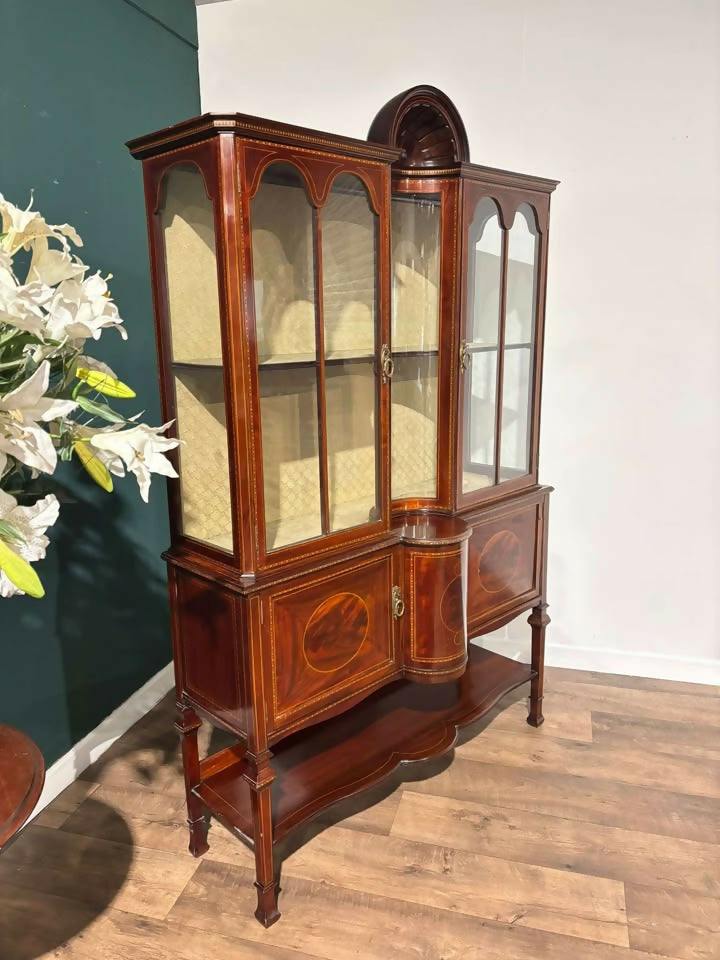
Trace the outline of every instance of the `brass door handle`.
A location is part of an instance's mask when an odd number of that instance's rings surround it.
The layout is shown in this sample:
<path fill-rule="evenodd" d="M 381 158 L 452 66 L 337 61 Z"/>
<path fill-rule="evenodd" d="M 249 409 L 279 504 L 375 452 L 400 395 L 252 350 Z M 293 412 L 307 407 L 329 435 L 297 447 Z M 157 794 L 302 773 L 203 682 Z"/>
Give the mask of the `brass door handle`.
<path fill-rule="evenodd" d="M 394 361 L 391 354 L 390 348 L 387 344 L 383 344 L 381 348 L 380 359 L 380 365 L 384 382 L 388 381 L 392 378 L 394 371 Z"/>
<path fill-rule="evenodd" d="M 393 586 L 392 591 L 392 610 L 394 619 L 399 619 L 404 615 L 405 609 L 405 604 L 398 586 Z"/>
<path fill-rule="evenodd" d="M 462 374 L 469 368 L 471 360 L 471 354 L 466 341 L 461 339 L 459 352 L 460 370 Z"/>

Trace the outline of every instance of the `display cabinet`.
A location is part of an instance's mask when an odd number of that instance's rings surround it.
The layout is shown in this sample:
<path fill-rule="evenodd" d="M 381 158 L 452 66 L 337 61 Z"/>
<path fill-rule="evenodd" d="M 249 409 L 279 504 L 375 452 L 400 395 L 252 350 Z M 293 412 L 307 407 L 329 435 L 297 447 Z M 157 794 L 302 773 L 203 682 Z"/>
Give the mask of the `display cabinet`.
<path fill-rule="evenodd" d="M 256 851 L 258 918 L 266 926 L 278 919 L 276 845 L 294 828 L 332 803 L 376 783 L 401 763 L 429 758 L 452 747 L 458 728 L 485 714 L 508 690 L 530 681 L 529 723 L 540 725 L 546 608 L 547 488 L 538 484 L 538 444 L 549 198 L 556 182 L 471 165 L 464 126 L 453 104 L 436 88 L 416 86 L 382 108 L 363 141 L 236 114 L 203 116 L 130 142 L 131 153 L 143 160 L 163 412 L 182 444 L 174 452 L 179 478 L 168 482 L 172 542 L 168 552 L 177 702 L 192 854 L 206 851 L 208 816 L 215 817 Z M 468 643 L 468 639 L 500 626 L 531 608 L 532 664 L 520 664 Z M 233 734 L 233 745 L 200 759 L 196 733 L 204 720 Z"/>

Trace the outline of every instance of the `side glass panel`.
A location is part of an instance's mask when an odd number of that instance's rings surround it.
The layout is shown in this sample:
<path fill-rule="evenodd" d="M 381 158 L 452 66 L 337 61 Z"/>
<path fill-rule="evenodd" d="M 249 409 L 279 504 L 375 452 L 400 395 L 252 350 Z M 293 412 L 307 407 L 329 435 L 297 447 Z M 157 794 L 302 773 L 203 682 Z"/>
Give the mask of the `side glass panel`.
<path fill-rule="evenodd" d="M 251 222 L 256 330 L 259 368 L 266 548 L 272 550 L 322 535 L 319 439 L 314 236 L 314 214 L 300 170 L 288 163 L 275 163 L 267 168 L 251 204 Z"/>
<path fill-rule="evenodd" d="M 493 484 L 495 479 L 495 439 L 497 408 L 497 378 L 502 282 L 502 252 L 503 242 L 497 206 L 493 200 L 485 197 L 477 204 L 469 231 L 467 286 L 467 363 L 464 375 L 464 404 L 462 493 L 470 493 Z"/>
<path fill-rule="evenodd" d="M 501 410 L 500 466 L 499 481 L 512 479 L 529 473 L 532 390 L 532 363 L 534 351 L 538 248 L 537 233 L 533 211 L 526 203 L 518 209 L 508 236 L 508 250 L 502 398 Z"/>
<path fill-rule="evenodd" d="M 396 194 L 392 200 L 392 326 L 391 343 L 396 368 L 391 384 L 391 401 L 392 499 L 423 499 L 437 497 L 438 344 L 439 336 L 440 245 L 441 199 L 439 194 Z"/>
<path fill-rule="evenodd" d="M 226 417 L 213 205 L 206 192 L 202 174 L 195 165 L 183 164 L 172 168 L 164 178 L 160 220 L 163 237 L 167 286 L 167 304 L 177 416 L 177 435 L 184 443 L 178 449 L 182 512 L 182 530 L 186 535 L 228 551 L 232 551 L 232 522 Z"/>
<path fill-rule="evenodd" d="M 325 417 L 326 423 L 329 533 L 374 521 L 379 518 L 378 465 L 378 380 L 375 369 L 377 350 L 377 217 L 372 208 L 363 181 L 351 174 L 342 174 L 336 178 L 320 214 L 323 286 Z"/>

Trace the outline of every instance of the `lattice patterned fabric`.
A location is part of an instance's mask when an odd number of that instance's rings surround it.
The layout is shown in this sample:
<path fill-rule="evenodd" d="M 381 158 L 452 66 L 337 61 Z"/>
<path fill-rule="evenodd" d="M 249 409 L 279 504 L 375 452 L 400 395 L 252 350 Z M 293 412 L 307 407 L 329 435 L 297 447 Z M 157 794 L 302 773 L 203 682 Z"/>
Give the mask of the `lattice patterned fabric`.
<path fill-rule="evenodd" d="M 224 401 L 203 402 L 201 377 L 175 375 L 179 435 L 184 442 L 180 449 L 183 515 L 183 526 L 185 534 L 210 543 L 232 531 L 227 438 L 225 423 Z M 220 380 L 220 394 L 222 398 L 222 384 Z"/>
<path fill-rule="evenodd" d="M 322 222 L 323 280 L 323 310 L 325 326 L 325 345 L 326 353 L 355 351 L 358 355 L 373 353 L 375 345 L 375 323 L 376 271 L 373 215 L 368 210 L 367 203 L 362 197 L 346 196 L 347 215 L 361 219 L 364 213 L 366 223 L 332 219 L 331 214 L 340 211 L 331 196 L 327 213 Z"/>
<path fill-rule="evenodd" d="M 410 267 L 396 262 L 394 271 L 392 337 L 393 349 L 397 351 L 413 349 L 433 350 L 438 348 L 439 307 L 438 288 L 435 283 Z"/>
<path fill-rule="evenodd" d="M 201 358 L 221 358 L 221 341 L 213 212 L 212 203 L 206 195 L 201 173 L 194 167 L 176 167 L 166 176 L 165 203 L 160 217 L 164 233 L 169 314 L 171 328 L 173 360 L 191 362 Z"/>
<path fill-rule="evenodd" d="M 266 517 L 270 522 L 287 518 L 305 516 L 320 517 L 320 495 L 319 460 L 317 456 L 309 458 L 277 463 L 274 476 L 265 476 Z"/>
<path fill-rule="evenodd" d="M 331 507 L 350 502 L 360 502 L 365 504 L 365 519 L 376 504 L 376 459 L 374 446 L 366 446 L 353 449 L 341 450 L 330 456 L 328 464 L 329 498 Z"/>
<path fill-rule="evenodd" d="M 408 498 L 433 497 L 437 495 L 437 429 L 435 421 L 419 412 L 401 404 L 393 403 L 391 411 L 391 447 L 392 495 L 394 499 Z"/>

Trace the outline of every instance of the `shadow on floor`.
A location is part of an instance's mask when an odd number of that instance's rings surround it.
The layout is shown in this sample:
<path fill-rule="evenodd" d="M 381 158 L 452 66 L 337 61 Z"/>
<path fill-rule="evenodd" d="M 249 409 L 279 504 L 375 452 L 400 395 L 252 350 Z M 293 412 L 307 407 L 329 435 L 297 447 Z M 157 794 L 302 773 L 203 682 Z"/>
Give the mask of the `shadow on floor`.
<path fill-rule="evenodd" d="M 110 844 L 61 830 L 30 824 L 0 856 L 0 957 L 4 960 L 35 960 L 59 948 L 72 938 L 82 938 L 83 931 L 96 921 L 113 902 L 128 879 L 134 855 L 132 838 L 128 826 L 118 812 L 90 797 L 85 802 L 86 808 L 96 813 L 100 807 L 104 816 L 112 818 L 119 842 Z"/>

